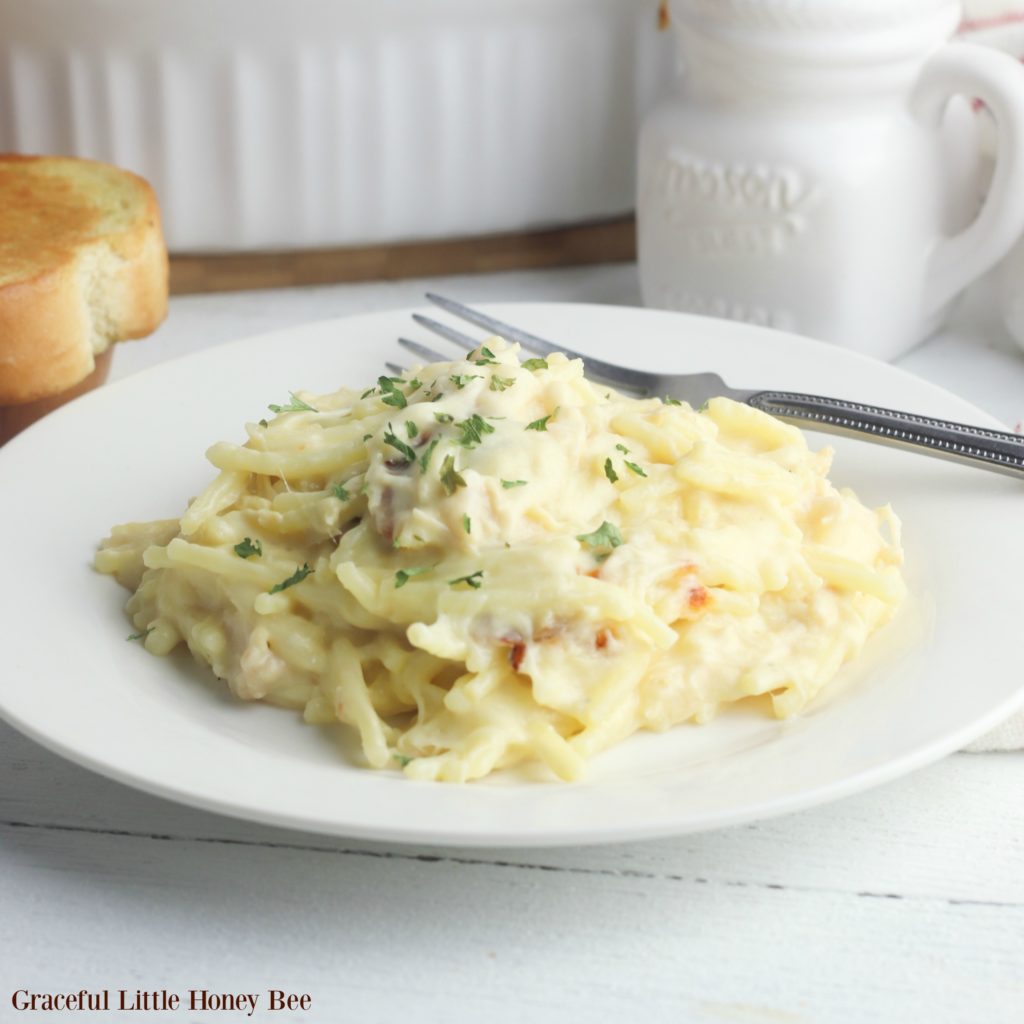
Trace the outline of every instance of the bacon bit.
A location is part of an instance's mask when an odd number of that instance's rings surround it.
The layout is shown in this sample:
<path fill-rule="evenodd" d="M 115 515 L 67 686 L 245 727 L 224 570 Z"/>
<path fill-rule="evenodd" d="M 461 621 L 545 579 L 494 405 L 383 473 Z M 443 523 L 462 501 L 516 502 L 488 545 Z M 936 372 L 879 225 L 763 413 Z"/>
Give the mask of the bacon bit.
<path fill-rule="evenodd" d="M 607 647 L 610 637 L 610 631 L 606 628 L 602 628 L 597 633 L 595 637 L 595 649 L 602 650 Z"/>
<path fill-rule="evenodd" d="M 385 467 L 392 471 L 403 471 L 411 465 L 407 460 L 395 458 L 397 459 L 387 459 L 384 463 Z"/>
<path fill-rule="evenodd" d="M 518 671 L 526 653 L 527 641 L 519 633 L 509 633 L 499 639 L 500 644 L 511 648 L 509 655 L 509 660 L 514 670 Z M 529 640 L 534 643 L 543 643 L 561 636 L 565 630 L 565 623 L 557 622 L 553 625 L 544 627 L 535 631 Z"/>
<path fill-rule="evenodd" d="M 668 7 L 668 0 L 661 0 L 658 11 L 658 17 L 657 26 L 659 31 L 666 31 L 670 26 L 671 22 Z"/>
<path fill-rule="evenodd" d="M 701 608 L 706 604 L 709 599 L 709 595 L 707 589 L 702 585 L 690 587 L 688 601 L 690 608 L 696 610 Z"/>
<path fill-rule="evenodd" d="M 521 641 L 512 645 L 509 655 L 509 661 L 514 671 L 518 672 L 524 658 L 526 651 L 526 643 Z"/>
<path fill-rule="evenodd" d="M 600 567 L 598 567 L 583 573 L 587 576 L 593 578 L 600 578 Z"/>
<path fill-rule="evenodd" d="M 510 647 L 509 656 L 509 661 L 514 671 L 518 672 L 526 653 L 526 644 L 523 638 L 518 634 L 509 634 L 499 639 L 500 644 Z"/>

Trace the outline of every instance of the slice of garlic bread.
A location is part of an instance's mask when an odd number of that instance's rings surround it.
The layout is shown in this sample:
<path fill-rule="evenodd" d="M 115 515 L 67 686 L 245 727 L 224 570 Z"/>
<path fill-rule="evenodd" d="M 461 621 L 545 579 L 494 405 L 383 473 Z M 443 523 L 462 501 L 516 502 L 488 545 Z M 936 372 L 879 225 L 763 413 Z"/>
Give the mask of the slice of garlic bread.
<path fill-rule="evenodd" d="M 96 358 L 115 341 L 151 334 L 166 315 L 168 269 L 157 201 L 148 183 L 130 172 L 102 163 L 69 157 L 0 155 L 0 405 L 23 403 L 58 394 L 77 385 L 93 372 Z"/>

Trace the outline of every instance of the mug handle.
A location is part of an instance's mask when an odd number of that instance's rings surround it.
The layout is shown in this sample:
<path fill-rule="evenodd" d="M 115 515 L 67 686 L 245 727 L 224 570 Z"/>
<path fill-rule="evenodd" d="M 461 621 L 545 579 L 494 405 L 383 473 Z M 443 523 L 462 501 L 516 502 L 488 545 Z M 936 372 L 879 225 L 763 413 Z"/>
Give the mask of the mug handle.
<path fill-rule="evenodd" d="M 934 314 L 1002 258 L 1024 232 L 1024 68 L 1010 55 L 975 44 L 956 42 L 945 45 L 925 65 L 911 96 L 911 113 L 937 130 L 950 97 L 964 95 L 981 99 L 993 114 L 998 128 L 997 159 L 989 191 L 976 219 L 958 235 L 940 241 L 930 256 L 924 306 L 927 314 Z"/>

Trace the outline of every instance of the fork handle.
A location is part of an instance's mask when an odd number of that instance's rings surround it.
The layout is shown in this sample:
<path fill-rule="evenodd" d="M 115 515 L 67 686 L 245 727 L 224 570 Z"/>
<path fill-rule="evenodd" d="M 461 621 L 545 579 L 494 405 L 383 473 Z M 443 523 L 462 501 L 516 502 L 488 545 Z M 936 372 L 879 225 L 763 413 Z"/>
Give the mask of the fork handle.
<path fill-rule="evenodd" d="M 832 434 L 854 437 L 945 458 L 1024 479 L 1024 438 L 1016 434 L 927 417 L 890 409 L 808 394 L 774 391 L 754 392 L 746 398 L 748 404 L 787 422 Z"/>

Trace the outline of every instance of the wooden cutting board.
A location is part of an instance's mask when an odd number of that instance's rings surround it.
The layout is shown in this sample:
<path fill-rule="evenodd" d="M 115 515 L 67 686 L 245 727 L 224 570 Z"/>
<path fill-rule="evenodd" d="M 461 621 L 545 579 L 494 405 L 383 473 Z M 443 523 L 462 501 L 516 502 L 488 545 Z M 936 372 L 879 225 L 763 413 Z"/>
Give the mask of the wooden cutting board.
<path fill-rule="evenodd" d="M 630 215 L 607 221 L 520 233 L 360 247 L 271 252 L 172 255 L 170 263 L 170 289 L 177 294 L 276 288 L 308 285 L 446 275 L 461 273 L 492 273 L 508 270 L 632 261 L 636 253 L 634 216 Z"/>

